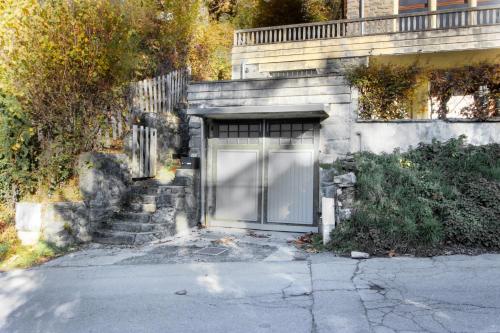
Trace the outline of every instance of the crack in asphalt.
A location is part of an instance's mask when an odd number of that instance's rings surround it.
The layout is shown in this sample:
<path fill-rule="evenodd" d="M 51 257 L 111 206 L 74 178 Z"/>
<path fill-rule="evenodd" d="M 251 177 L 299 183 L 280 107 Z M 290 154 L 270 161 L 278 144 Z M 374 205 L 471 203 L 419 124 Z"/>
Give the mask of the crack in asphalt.
<path fill-rule="evenodd" d="M 311 303 L 310 307 L 311 323 L 311 333 L 316 333 L 317 331 L 317 325 L 314 312 L 315 301 L 314 296 L 314 288 L 313 281 L 312 264 L 310 260 L 308 260 L 307 264 L 308 266 L 310 283 L 310 287 L 311 293 L 310 291 Z"/>
<path fill-rule="evenodd" d="M 404 284 L 398 282 L 398 277 L 403 272 L 403 268 L 400 264 L 396 272 L 391 273 L 385 272 L 383 268 L 369 268 L 363 267 L 366 260 L 360 260 L 357 264 L 350 279 L 365 311 L 365 316 L 369 324 L 371 331 L 382 329 L 389 332 L 416 331 L 457 333 L 442 320 L 440 312 L 448 310 L 469 314 L 476 312 L 482 314 L 484 310 L 497 311 L 500 307 L 481 305 L 469 303 L 438 301 L 428 297 L 420 297 L 416 300 L 412 300 L 407 297 L 409 293 Z M 440 268 L 440 263 L 432 258 L 432 268 Z M 478 276 L 476 271 L 473 276 Z"/>

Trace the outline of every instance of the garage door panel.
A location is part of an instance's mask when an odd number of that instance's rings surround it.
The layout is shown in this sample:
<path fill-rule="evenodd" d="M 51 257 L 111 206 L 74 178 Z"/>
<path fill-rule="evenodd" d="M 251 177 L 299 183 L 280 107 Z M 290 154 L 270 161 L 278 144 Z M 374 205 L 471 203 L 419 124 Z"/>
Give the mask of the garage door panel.
<path fill-rule="evenodd" d="M 267 221 L 273 223 L 302 224 L 313 224 L 314 155 L 314 150 L 275 150 L 269 151 L 268 158 L 267 211 Z"/>
<path fill-rule="evenodd" d="M 250 222 L 254 224 L 272 224 L 286 230 L 293 227 L 315 225 L 317 194 L 317 164 L 316 160 L 317 150 L 317 121 L 309 119 L 282 120 L 216 121 L 210 131 L 210 152 L 212 185 L 210 189 L 210 202 L 208 207 L 211 221 L 242 222 Z"/>
<path fill-rule="evenodd" d="M 216 204 L 215 215 L 217 219 L 228 220 L 257 222 L 259 218 L 258 214 L 259 190 L 259 150 L 225 150 L 221 149 L 217 151 L 216 163 Z"/>

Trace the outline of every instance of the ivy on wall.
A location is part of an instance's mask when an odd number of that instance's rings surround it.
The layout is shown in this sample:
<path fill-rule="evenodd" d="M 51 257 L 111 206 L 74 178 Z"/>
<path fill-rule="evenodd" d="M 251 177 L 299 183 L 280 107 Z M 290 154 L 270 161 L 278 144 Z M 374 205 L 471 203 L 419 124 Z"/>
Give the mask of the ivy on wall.
<path fill-rule="evenodd" d="M 368 120 L 372 119 L 391 120 L 410 118 L 412 105 L 415 99 L 415 92 L 420 83 L 430 81 L 429 98 L 437 102 L 437 114 L 439 119 L 446 119 L 451 111 L 447 106 L 452 96 L 473 96 L 473 103 L 460 109 L 460 114 L 466 118 L 483 120 L 500 115 L 500 65 L 486 63 L 449 69 L 423 69 L 414 64 L 410 66 L 399 66 L 387 64 L 375 64 L 368 66 L 361 66 L 350 69 L 346 72 L 346 78 L 350 85 L 356 87 L 359 92 L 359 108 L 358 115 L 360 119 Z"/>
<path fill-rule="evenodd" d="M 416 87 L 421 73 L 421 69 L 415 65 L 413 66 L 400 66 L 380 64 L 373 64 L 369 66 L 359 66 L 351 69 L 346 72 L 346 78 L 350 85 L 356 87 L 359 92 L 359 118 L 367 120 L 372 119 L 381 119 L 386 120 L 403 119 L 408 118 L 411 113 L 411 106 Z"/>
<path fill-rule="evenodd" d="M 449 111 L 447 104 L 450 99 L 453 95 L 470 95 L 474 96 L 474 102 L 461 110 L 461 114 L 468 118 L 483 120 L 500 115 L 499 114 L 500 86 L 500 65 L 488 64 L 483 63 L 475 66 L 467 66 L 458 68 L 442 70 L 434 70 L 429 72 L 428 76 L 430 83 L 430 97 L 434 97 L 438 102 L 437 114 L 439 119 L 446 119 Z"/>

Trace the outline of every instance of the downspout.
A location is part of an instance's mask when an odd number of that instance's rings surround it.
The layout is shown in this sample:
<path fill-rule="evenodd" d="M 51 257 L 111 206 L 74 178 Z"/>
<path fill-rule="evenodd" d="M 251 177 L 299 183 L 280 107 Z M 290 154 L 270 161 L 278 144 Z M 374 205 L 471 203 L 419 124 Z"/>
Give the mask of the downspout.
<path fill-rule="evenodd" d="M 365 17 L 365 1 L 363 0 L 359 0 L 359 17 L 360 19 L 364 19 Z M 360 25 L 360 34 L 361 36 L 365 34 L 365 23 L 363 20 Z"/>
<path fill-rule="evenodd" d="M 201 117 L 201 146 L 200 144 L 201 150 L 201 155 L 200 168 L 201 166 L 200 175 L 200 183 L 201 191 L 200 189 L 201 195 L 200 202 L 201 206 L 200 213 L 200 224 L 204 226 L 206 225 L 206 217 L 205 213 L 206 209 L 205 210 L 206 202 L 205 196 L 206 186 L 206 149 L 205 126 L 205 122 L 203 117 Z"/>

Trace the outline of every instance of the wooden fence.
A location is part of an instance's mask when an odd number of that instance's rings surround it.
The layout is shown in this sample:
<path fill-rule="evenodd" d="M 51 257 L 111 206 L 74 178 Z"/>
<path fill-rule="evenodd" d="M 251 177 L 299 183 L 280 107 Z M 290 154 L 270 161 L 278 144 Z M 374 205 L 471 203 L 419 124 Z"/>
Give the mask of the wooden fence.
<path fill-rule="evenodd" d="M 152 113 L 159 113 L 172 112 L 178 104 L 186 101 L 187 91 L 187 86 L 190 75 L 190 68 L 173 71 L 167 74 L 133 83 L 131 86 L 132 92 L 132 107 L 135 113 L 141 113 L 145 112 Z"/>
<path fill-rule="evenodd" d="M 156 175 L 157 147 L 157 130 L 153 128 L 144 126 L 132 125 L 132 178 L 142 178 L 153 177 Z"/>

